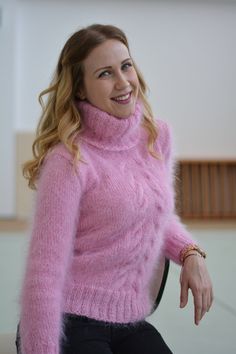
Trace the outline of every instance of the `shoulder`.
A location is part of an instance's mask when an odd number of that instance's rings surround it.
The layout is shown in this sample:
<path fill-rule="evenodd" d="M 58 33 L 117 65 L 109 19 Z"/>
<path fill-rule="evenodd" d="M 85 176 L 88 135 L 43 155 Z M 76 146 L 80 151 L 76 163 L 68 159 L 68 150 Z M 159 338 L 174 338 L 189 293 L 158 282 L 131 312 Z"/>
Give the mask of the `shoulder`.
<path fill-rule="evenodd" d="M 172 146 L 173 138 L 173 129 L 172 125 L 168 122 L 158 117 L 155 118 L 158 132 L 158 136 L 155 143 L 160 149 L 163 154 L 167 154 L 166 153 L 170 148 Z"/>
<path fill-rule="evenodd" d="M 74 154 L 71 152 L 69 150 L 65 145 L 64 143 L 60 142 L 59 143 L 52 147 L 47 153 L 44 159 L 45 163 L 47 162 L 45 161 L 56 161 L 57 159 L 58 163 L 60 163 L 66 165 L 74 165 Z M 81 149 L 81 145 L 79 143 L 78 147 L 81 154 L 82 160 L 84 156 L 84 149 Z M 78 168 L 80 161 L 76 161 L 75 163 L 75 167 Z"/>
<path fill-rule="evenodd" d="M 89 184 L 89 177 L 91 160 L 90 155 L 81 143 L 79 145 L 82 161 L 78 160 L 74 161 L 74 156 L 67 148 L 62 142 L 60 142 L 47 152 L 47 153 L 40 168 L 40 177 L 43 175 L 48 177 L 52 181 L 55 179 L 61 178 L 61 182 L 63 179 L 66 183 L 75 182 L 79 182 L 81 189 L 86 189 L 87 184 Z"/>
<path fill-rule="evenodd" d="M 71 153 L 69 151 L 65 146 L 63 143 L 58 143 L 58 144 L 54 146 L 51 150 L 49 150 L 45 158 L 45 160 L 50 160 L 57 159 L 62 161 L 66 160 L 70 162 L 74 161 L 73 160 L 73 157 Z"/>
<path fill-rule="evenodd" d="M 51 181 L 51 182 L 59 180 L 61 183 L 63 179 L 67 180 L 72 179 L 72 175 L 76 175 L 77 177 L 77 173 L 74 174 L 73 170 L 73 157 L 71 153 L 62 145 L 64 144 L 59 143 L 49 150 L 46 154 L 40 167 L 39 174 L 39 180 L 46 180 L 47 182 Z M 77 168 L 74 170 L 76 173 Z"/>

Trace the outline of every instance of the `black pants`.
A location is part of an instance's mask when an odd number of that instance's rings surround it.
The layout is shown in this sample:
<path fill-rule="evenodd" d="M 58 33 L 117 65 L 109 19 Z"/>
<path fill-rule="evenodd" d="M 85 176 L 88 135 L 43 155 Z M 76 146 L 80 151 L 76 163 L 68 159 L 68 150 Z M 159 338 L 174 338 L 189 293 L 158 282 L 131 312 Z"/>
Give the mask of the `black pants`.
<path fill-rule="evenodd" d="M 155 327 L 146 321 L 141 321 L 134 324 L 119 324 L 119 325 L 88 318 L 84 316 L 79 316 L 71 314 L 65 314 L 65 337 L 61 342 L 61 354 L 142 354 L 173 354 L 170 350 Z"/>

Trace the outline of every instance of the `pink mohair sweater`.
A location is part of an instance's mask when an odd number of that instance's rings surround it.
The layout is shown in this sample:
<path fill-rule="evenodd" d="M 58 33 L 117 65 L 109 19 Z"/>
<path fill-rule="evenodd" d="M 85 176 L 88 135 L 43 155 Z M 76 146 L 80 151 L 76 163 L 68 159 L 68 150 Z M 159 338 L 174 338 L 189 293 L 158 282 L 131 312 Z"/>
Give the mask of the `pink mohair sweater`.
<path fill-rule="evenodd" d="M 160 119 L 156 119 L 160 132 L 154 148 L 164 159 L 158 160 L 151 156 L 147 147 L 148 132 L 142 126 L 142 104 L 137 102 L 134 114 L 127 118 L 118 119 L 85 101 L 78 104 L 85 128 L 81 135 L 76 136 L 76 141 L 80 146 L 82 157 L 87 163 L 79 162 L 76 169 L 77 173 L 73 173 L 72 157 L 63 144 L 59 144 L 48 153 L 41 168 L 32 221 L 28 254 L 20 299 L 21 312 L 20 322 L 21 349 L 23 354 L 60 354 L 60 339 L 64 334 L 62 313 L 72 313 L 110 322 L 119 323 L 135 322 L 146 318 L 151 313 L 154 303 L 151 293 L 159 258 L 162 254 L 179 264 L 179 251 L 194 240 L 176 215 L 174 208 L 174 190 L 173 186 L 174 166 L 172 136 L 170 126 Z"/>

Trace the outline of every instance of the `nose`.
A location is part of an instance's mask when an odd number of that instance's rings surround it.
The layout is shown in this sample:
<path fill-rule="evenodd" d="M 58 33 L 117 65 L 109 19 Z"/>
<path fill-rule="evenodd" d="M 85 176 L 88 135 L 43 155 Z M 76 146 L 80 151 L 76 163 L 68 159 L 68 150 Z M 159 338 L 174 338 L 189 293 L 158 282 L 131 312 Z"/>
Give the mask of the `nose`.
<path fill-rule="evenodd" d="M 130 86 L 130 84 L 125 74 L 121 72 L 119 73 L 117 73 L 115 81 L 115 88 L 118 90 L 123 90 L 128 87 Z"/>

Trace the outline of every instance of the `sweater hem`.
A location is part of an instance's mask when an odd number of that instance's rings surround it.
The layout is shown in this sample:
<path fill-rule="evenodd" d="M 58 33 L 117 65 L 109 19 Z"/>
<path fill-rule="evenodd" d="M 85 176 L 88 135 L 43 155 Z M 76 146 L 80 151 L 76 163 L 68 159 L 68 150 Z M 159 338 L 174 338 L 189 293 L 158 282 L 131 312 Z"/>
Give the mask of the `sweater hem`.
<path fill-rule="evenodd" d="M 83 286 L 79 288 L 72 288 L 69 292 L 67 291 L 65 295 L 64 305 L 62 309 L 64 313 L 72 313 L 78 315 L 84 316 L 98 320 L 113 323 L 131 323 L 143 320 L 148 316 L 151 311 L 151 305 L 150 300 L 145 293 L 139 293 L 134 290 L 127 291 L 121 290 L 109 290 L 98 287 Z"/>

